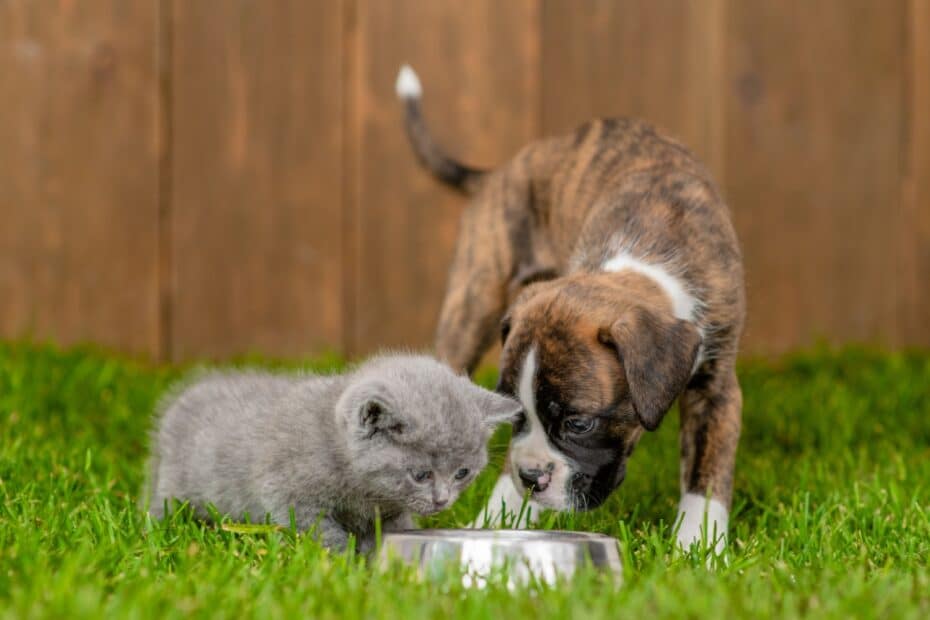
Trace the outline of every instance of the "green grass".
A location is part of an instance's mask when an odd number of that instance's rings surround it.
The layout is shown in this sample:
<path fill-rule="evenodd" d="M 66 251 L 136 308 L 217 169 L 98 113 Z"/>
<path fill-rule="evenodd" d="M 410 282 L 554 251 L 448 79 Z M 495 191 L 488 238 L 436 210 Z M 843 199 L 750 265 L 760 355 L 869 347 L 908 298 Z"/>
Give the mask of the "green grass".
<path fill-rule="evenodd" d="M 231 532 L 178 516 L 166 523 L 152 523 L 137 510 L 150 413 L 157 398 L 182 370 L 150 366 L 85 349 L 63 351 L 36 345 L 0 344 L 0 617 L 130 616 L 139 618 L 195 615 L 214 617 L 406 618 L 627 617 L 702 617 L 707 616 L 930 617 L 930 355 L 819 350 L 789 357 L 778 363 L 744 362 L 741 375 L 745 398 L 744 434 L 740 446 L 729 561 L 709 568 L 700 553 L 673 554 L 671 521 L 677 502 L 677 416 L 672 414 L 659 431 L 644 438 L 630 464 L 627 481 L 604 507 L 592 513 L 548 517 L 551 526 L 610 533 L 622 540 L 626 580 L 620 588 L 589 572 L 555 588 L 538 585 L 511 592 L 499 581 L 480 591 L 463 589 L 457 578 L 420 582 L 409 569 L 377 570 L 358 557 L 329 554 L 311 540 L 289 532 Z M 450 511 L 429 520 L 429 525 L 458 526 L 475 516 L 498 472 L 492 466 Z M 334 367 L 338 362 L 324 359 L 317 367 Z M 507 439 L 495 438 L 497 454 Z"/>

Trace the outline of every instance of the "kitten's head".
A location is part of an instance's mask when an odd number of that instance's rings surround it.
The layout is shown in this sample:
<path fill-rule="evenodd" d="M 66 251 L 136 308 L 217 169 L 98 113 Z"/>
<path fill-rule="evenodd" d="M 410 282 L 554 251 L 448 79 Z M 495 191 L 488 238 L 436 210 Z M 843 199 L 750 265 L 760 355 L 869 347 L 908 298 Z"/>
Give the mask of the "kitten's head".
<path fill-rule="evenodd" d="M 369 500 L 384 507 L 425 515 L 440 511 L 451 505 L 487 463 L 487 441 L 496 426 L 513 420 L 521 410 L 519 402 L 483 389 L 429 356 L 394 355 L 375 358 L 364 364 L 351 376 L 350 384 L 336 407 L 346 431 L 346 448 L 356 485 L 365 489 Z"/>

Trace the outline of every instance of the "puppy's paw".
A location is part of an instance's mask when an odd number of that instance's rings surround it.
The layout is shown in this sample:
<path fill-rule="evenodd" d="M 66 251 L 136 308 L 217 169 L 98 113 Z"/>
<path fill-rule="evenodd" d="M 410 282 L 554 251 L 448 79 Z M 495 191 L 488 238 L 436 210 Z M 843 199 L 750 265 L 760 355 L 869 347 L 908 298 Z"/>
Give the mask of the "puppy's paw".
<path fill-rule="evenodd" d="M 510 476 L 505 472 L 500 477 L 485 507 L 468 527 L 495 529 L 505 528 L 514 529 L 526 529 L 538 519 L 540 507 L 531 501 L 527 501 L 516 489 Z"/>
<path fill-rule="evenodd" d="M 686 493 L 681 499 L 676 523 L 678 523 L 677 540 L 679 547 L 684 550 L 690 549 L 691 545 L 696 542 L 701 544 L 703 548 L 711 548 L 719 555 L 725 552 L 729 512 L 725 506 L 717 500 L 693 493 Z"/>

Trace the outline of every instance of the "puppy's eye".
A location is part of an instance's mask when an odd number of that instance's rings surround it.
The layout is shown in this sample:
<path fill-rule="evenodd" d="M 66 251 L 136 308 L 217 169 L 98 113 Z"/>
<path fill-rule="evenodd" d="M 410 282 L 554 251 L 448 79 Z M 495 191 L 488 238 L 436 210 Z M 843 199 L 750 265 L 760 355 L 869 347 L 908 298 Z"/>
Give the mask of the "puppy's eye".
<path fill-rule="evenodd" d="M 415 482 L 421 483 L 426 481 L 432 478 L 433 472 L 429 470 L 421 470 L 410 473 Z"/>
<path fill-rule="evenodd" d="M 524 411 L 520 411 L 517 415 L 512 424 L 512 434 L 519 434 L 524 429 L 526 422 L 526 415 Z"/>
<path fill-rule="evenodd" d="M 470 470 L 466 468 L 461 468 L 456 472 L 455 476 L 454 476 L 456 480 L 462 480 L 467 477 L 470 472 Z"/>
<path fill-rule="evenodd" d="M 567 432 L 578 435 L 589 433 L 594 428 L 596 420 L 592 418 L 576 416 L 574 417 L 566 418 L 563 423 L 563 427 Z"/>

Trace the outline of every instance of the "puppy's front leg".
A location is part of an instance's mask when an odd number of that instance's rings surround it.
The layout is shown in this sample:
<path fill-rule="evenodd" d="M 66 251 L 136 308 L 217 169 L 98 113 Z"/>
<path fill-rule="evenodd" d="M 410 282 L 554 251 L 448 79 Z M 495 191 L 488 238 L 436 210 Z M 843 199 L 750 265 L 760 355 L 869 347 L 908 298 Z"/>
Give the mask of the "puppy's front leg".
<path fill-rule="evenodd" d="M 681 483 L 682 495 L 678 517 L 681 523 L 678 533 L 678 544 L 687 549 L 694 542 L 700 542 L 704 533 L 707 542 L 713 545 L 718 554 L 725 549 L 731 499 L 736 450 L 741 428 L 742 395 L 734 369 L 730 366 L 716 369 L 712 374 L 696 376 L 680 398 L 681 422 L 680 442 L 681 456 Z"/>
<path fill-rule="evenodd" d="M 527 529 L 536 522 L 542 509 L 536 502 L 526 499 L 517 488 L 511 476 L 509 469 L 510 465 L 507 463 L 493 490 L 490 498 L 485 506 L 469 527 L 476 528 L 487 527 L 495 530 L 506 525 L 512 529 Z"/>

